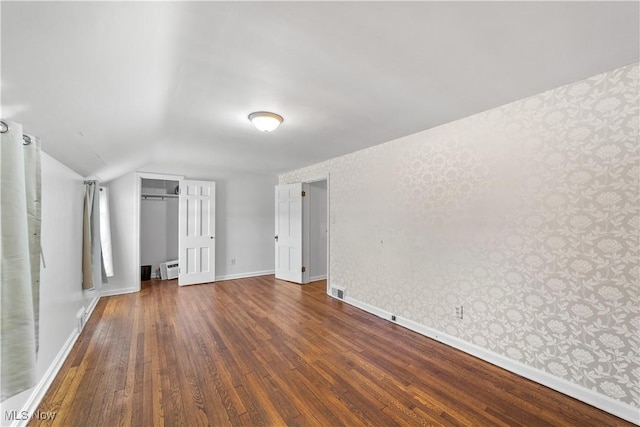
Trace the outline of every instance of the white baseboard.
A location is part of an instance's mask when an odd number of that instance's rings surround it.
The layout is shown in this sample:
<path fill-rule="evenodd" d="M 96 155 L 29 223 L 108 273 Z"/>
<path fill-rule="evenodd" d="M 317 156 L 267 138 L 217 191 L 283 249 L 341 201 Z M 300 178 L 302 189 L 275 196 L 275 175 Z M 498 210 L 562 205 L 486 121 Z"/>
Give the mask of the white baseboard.
<path fill-rule="evenodd" d="M 216 281 L 232 280 L 237 279 L 256 277 L 275 274 L 275 270 L 264 270 L 266 271 L 261 271 L 242 273 L 233 274 L 218 276 L 216 276 Z"/>
<path fill-rule="evenodd" d="M 354 306 L 384 319 L 389 320 L 391 319 L 391 313 L 368 304 L 347 296 L 346 295 L 344 301 Z"/>
<path fill-rule="evenodd" d="M 275 270 L 267 270 L 261 271 L 250 272 L 216 276 L 215 280 L 220 281 L 238 279 L 255 277 L 275 274 Z M 102 297 L 127 294 L 138 292 L 140 290 L 133 287 L 129 287 L 127 288 L 111 289 L 105 290 L 101 290 L 100 295 Z"/>
<path fill-rule="evenodd" d="M 345 302 L 358 308 L 440 342 L 533 381 L 588 404 L 630 422 L 640 425 L 640 409 L 616 400 L 538 369 L 534 368 L 473 344 L 397 315 L 395 321 L 391 320 L 392 313 L 378 308 L 350 297 L 345 297 Z"/>
<path fill-rule="evenodd" d="M 29 414 L 29 417 L 36 412 L 41 401 L 48 390 L 59 371 L 69 354 L 79 336 L 77 328 L 74 328 L 70 335 L 43 376 L 33 389 L 29 397 L 23 406 L 20 414 Z M 30 419 L 25 420 L 16 420 L 9 426 L 14 427 L 21 427 L 26 426 Z"/>
<path fill-rule="evenodd" d="M 314 276 L 309 278 L 309 282 L 319 281 L 321 280 L 325 280 L 327 277 L 326 273 L 325 275 Z"/>
<path fill-rule="evenodd" d="M 119 295 L 133 293 L 138 292 L 139 290 L 135 288 L 131 287 L 127 288 L 112 289 L 106 290 L 101 290 L 100 295 L 101 297 Z"/>

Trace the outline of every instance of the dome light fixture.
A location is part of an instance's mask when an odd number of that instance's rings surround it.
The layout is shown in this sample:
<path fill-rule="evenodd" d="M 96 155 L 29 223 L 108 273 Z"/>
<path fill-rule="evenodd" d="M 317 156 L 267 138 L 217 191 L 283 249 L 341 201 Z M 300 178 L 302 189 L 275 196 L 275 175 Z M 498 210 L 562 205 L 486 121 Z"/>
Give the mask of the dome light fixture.
<path fill-rule="evenodd" d="M 278 127 L 283 121 L 283 117 L 277 114 L 270 112 L 260 111 L 249 114 L 248 118 L 257 129 L 265 133 L 270 132 L 278 128 Z"/>

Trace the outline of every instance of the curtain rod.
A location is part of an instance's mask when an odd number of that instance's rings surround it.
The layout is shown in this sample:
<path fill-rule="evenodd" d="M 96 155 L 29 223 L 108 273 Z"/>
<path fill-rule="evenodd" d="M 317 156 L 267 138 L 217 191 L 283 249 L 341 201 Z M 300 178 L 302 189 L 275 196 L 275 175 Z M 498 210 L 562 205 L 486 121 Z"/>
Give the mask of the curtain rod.
<path fill-rule="evenodd" d="M 0 119 L 0 133 L 5 133 L 9 132 L 10 128 L 8 124 Z M 32 139 L 29 135 L 23 134 L 23 145 L 28 145 L 32 143 Z"/>

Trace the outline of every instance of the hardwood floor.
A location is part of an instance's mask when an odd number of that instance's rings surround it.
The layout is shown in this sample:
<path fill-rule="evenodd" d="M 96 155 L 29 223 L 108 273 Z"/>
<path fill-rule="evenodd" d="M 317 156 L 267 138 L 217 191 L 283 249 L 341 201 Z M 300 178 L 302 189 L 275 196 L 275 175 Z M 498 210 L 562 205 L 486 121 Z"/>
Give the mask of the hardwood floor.
<path fill-rule="evenodd" d="M 29 425 L 84 426 L 171 426 L 238 425 L 248 426 L 281 425 L 320 426 L 392 425 L 471 426 L 607 426 L 632 425 L 599 410 L 326 296 L 324 281 L 300 286 L 268 276 L 178 288 L 175 281 L 146 281 L 141 293 L 103 298 L 38 409 L 57 413 L 53 422 L 33 420 Z"/>

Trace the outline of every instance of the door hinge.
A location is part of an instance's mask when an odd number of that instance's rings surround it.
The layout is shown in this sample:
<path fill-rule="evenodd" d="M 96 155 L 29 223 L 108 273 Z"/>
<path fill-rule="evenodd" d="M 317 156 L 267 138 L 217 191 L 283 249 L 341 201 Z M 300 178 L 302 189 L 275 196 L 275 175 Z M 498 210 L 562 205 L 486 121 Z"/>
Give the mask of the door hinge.
<path fill-rule="evenodd" d="M 301 195 L 302 193 L 302 197 L 305 197 L 306 196 L 306 192 L 304 191 L 302 191 Z"/>
<path fill-rule="evenodd" d="M 306 272 L 306 266 L 305 268 L 303 265 L 302 270 L 303 273 Z"/>

